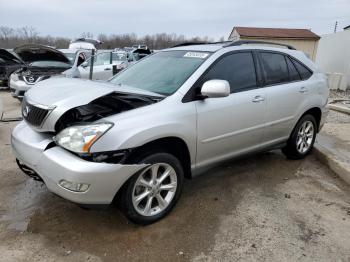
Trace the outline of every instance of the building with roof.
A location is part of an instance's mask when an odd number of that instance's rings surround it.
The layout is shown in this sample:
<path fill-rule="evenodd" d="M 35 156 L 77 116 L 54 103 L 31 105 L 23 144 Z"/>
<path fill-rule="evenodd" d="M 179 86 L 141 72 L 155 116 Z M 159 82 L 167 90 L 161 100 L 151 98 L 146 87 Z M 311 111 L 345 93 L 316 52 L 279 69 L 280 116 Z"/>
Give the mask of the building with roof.
<path fill-rule="evenodd" d="M 228 39 L 233 41 L 240 40 L 253 40 L 274 42 L 294 46 L 295 48 L 304 52 L 313 60 L 317 59 L 316 58 L 318 43 L 320 36 L 319 36 L 308 29 L 300 29 L 278 28 L 268 28 L 246 27 L 234 27 Z"/>

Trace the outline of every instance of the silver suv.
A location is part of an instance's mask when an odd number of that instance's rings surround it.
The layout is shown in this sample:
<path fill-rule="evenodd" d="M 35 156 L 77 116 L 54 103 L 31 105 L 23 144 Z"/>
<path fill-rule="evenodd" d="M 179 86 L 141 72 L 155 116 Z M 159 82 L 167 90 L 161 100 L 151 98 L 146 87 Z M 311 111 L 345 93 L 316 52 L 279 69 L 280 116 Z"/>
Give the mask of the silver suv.
<path fill-rule="evenodd" d="M 12 132 L 12 145 L 19 167 L 30 176 L 45 183 L 49 190 L 62 197 L 80 204 L 103 204 L 118 203 L 127 217 L 135 223 L 149 224 L 167 215 L 179 198 L 183 187 L 184 178 L 192 178 L 218 163 L 249 153 L 280 148 L 287 157 L 293 159 L 303 159 L 312 149 L 317 132 L 321 129 L 327 114 L 326 107 L 329 93 L 325 76 L 303 53 L 292 48 L 275 48 L 261 44 L 242 42 L 231 42 L 197 45 L 183 45 L 155 53 L 123 71 L 106 83 L 77 79 L 51 79 L 39 83 L 25 94 L 22 109 L 24 120 Z"/>

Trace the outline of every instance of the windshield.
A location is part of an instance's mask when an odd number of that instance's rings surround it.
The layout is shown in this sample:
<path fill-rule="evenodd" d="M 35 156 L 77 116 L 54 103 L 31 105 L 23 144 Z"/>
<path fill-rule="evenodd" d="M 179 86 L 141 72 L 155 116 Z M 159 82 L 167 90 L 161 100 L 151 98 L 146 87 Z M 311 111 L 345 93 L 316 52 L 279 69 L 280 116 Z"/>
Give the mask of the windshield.
<path fill-rule="evenodd" d="M 209 57 L 210 53 L 206 52 L 173 51 L 163 51 L 143 59 L 143 60 L 121 72 L 110 80 L 111 83 L 125 85 L 165 95 L 170 95 L 178 90 L 182 85 L 205 60 Z"/>
<path fill-rule="evenodd" d="M 64 53 L 64 54 L 69 60 L 71 65 L 72 64 L 73 64 L 75 60 L 76 56 L 76 53 Z"/>
<path fill-rule="evenodd" d="M 64 68 L 68 68 L 71 66 L 67 63 L 55 61 L 35 61 L 30 64 L 30 66 L 35 67 L 47 67 Z"/>

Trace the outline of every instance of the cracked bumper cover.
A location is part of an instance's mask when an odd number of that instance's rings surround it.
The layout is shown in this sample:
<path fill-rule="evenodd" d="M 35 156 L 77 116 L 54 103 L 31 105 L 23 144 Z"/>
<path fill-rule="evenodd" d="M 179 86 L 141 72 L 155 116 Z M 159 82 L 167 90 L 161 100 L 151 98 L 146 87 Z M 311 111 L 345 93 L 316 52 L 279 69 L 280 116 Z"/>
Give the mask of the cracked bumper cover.
<path fill-rule="evenodd" d="M 66 199 L 76 203 L 85 204 L 110 204 L 118 191 L 125 182 L 134 174 L 146 166 L 146 164 L 125 165 L 121 164 L 117 164 L 97 163 L 86 161 L 71 153 L 57 146 L 45 150 L 48 144 L 52 142 L 52 138 L 48 135 L 35 132 L 23 121 L 13 130 L 11 140 L 13 152 L 17 159 L 35 171 L 43 180 L 50 191 Z M 64 180 L 73 182 L 90 184 L 89 189 L 85 192 L 73 192 L 62 187 L 58 184 L 60 180 Z"/>

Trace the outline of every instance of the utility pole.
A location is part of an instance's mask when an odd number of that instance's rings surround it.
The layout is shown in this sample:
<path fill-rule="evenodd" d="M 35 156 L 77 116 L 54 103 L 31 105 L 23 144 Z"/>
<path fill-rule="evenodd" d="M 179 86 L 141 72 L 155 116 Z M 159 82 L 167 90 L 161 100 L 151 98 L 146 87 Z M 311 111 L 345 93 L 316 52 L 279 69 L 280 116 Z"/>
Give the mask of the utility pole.
<path fill-rule="evenodd" d="M 334 33 L 336 33 L 337 32 L 337 28 L 338 22 L 336 20 L 334 28 Z"/>

